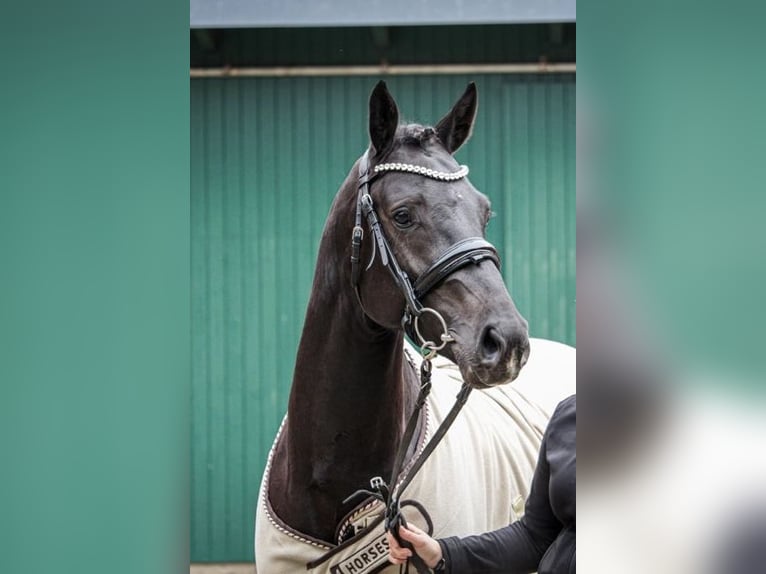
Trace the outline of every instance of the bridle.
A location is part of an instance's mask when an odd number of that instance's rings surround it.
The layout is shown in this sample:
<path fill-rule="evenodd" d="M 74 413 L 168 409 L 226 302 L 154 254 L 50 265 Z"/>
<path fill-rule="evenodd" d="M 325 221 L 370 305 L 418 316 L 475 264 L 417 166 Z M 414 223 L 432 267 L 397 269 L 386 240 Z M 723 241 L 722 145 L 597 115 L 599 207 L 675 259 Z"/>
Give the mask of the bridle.
<path fill-rule="evenodd" d="M 371 490 L 359 490 L 343 502 L 347 503 L 361 495 L 377 498 L 386 504 L 385 527 L 402 546 L 411 547 L 398 533 L 398 526 L 407 524 L 401 512 L 402 506 L 409 504 L 418 507 L 430 525 L 430 518 L 422 507 L 414 501 L 401 501 L 401 495 L 446 433 L 467 400 L 472 388 L 464 382 L 457 396 L 456 403 L 405 475 L 400 477 L 409 445 L 414 435 L 420 413 L 430 392 L 432 360 L 441 349 L 455 340 L 450 334 L 445 320 L 439 312 L 422 304 L 422 299 L 448 276 L 469 264 L 478 264 L 487 258 L 500 268 L 500 259 L 493 245 L 481 237 L 469 237 L 453 244 L 413 281 L 401 267 L 383 231 L 370 194 L 370 185 L 377 178 L 391 171 L 410 173 L 446 182 L 459 180 L 469 174 L 466 165 L 453 173 L 441 172 L 425 167 L 402 163 L 386 163 L 377 165 L 371 172 L 368 151 L 359 160 L 358 192 L 354 227 L 352 232 L 351 257 L 352 284 L 363 313 L 364 309 L 359 291 L 361 246 L 363 240 L 362 215 L 366 220 L 373 238 L 374 251 L 368 270 L 379 251 L 382 265 L 387 267 L 405 300 L 405 308 L 401 322 L 407 335 L 419 345 L 423 356 L 420 377 L 421 385 L 414 410 L 407 423 L 394 464 L 392 475 L 387 484 L 380 476 L 370 480 Z M 426 340 L 419 329 L 419 319 L 425 314 L 431 314 L 439 321 L 442 329 L 439 342 Z M 411 561 L 419 572 L 431 572 L 414 551 Z"/>
<path fill-rule="evenodd" d="M 376 179 L 391 171 L 411 173 L 446 182 L 456 181 L 468 175 L 468 167 L 462 166 L 458 171 L 450 173 L 436 171 L 426 167 L 402 163 L 389 163 L 381 164 L 370 170 L 368 151 L 359 160 L 358 190 L 355 219 L 351 242 L 352 248 L 351 261 L 352 281 L 360 306 L 364 309 L 359 291 L 361 245 L 363 240 L 362 215 L 366 218 L 377 251 L 380 255 L 382 265 L 388 268 L 398 288 L 405 298 L 405 310 L 401 322 L 405 331 L 431 358 L 448 343 L 454 341 L 447 328 L 446 322 L 439 312 L 422 304 L 421 300 L 448 276 L 469 264 L 477 264 L 488 258 L 500 269 L 500 259 L 494 246 L 481 237 L 471 237 L 458 241 L 445 251 L 413 282 L 400 265 L 383 231 L 370 194 L 370 184 Z M 438 342 L 426 341 L 419 330 L 419 318 L 425 314 L 431 314 L 439 320 L 443 331 Z"/>

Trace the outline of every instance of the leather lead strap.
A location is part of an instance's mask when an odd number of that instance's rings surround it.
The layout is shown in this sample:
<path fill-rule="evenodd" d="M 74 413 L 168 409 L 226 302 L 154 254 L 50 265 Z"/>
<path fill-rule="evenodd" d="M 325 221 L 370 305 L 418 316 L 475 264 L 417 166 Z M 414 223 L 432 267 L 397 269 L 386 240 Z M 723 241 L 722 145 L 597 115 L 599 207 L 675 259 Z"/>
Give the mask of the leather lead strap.
<path fill-rule="evenodd" d="M 421 365 L 421 390 L 417 400 L 416 407 L 410 418 L 398 452 L 393 472 L 388 486 L 382 484 L 379 490 L 380 495 L 386 497 L 386 516 L 384 525 L 386 530 L 391 533 L 402 547 L 412 549 L 411 544 L 401 538 L 398 531 L 400 525 L 407 527 L 407 522 L 401 511 L 402 506 L 401 495 L 444 437 L 467 401 L 472 389 L 467 383 L 463 383 L 452 408 L 420 455 L 401 481 L 397 483 L 407 448 L 414 432 L 415 423 L 431 389 L 431 361 L 426 359 Z M 410 560 L 420 574 L 426 574 L 431 571 L 414 551 Z M 423 508 L 421 512 L 429 523 L 430 518 Z"/>
<path fill-rule="evenodd" d="M 406 488 L 434 450 L 454 422 L 457 416 L 467 401 L 472 389 L 467 383 L 463 383 L 459 392 L 456 397 L 456 401 L 449 413 L 425 448 L 420 456 L 415 463 L 409 470 L 406 476 L 400 483 L 394 496 L 398 496 Z"/>

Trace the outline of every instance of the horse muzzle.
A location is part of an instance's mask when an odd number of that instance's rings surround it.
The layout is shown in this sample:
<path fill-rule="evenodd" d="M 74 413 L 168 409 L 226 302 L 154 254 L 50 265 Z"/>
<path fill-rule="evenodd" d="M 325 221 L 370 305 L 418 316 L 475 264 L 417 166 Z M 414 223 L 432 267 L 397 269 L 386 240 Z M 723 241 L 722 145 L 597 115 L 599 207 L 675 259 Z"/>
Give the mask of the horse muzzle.
<path fill-rule="evenodd" d="M 519 316 L 511 320 L 490 322 L 481 329 L 479 336 L 475 338 L 475 347 L 471 352 L 464 348 L 462 352 L 455 353 L 465 380 L 475 388 L 488 388 L 511 382 L 517 378 L 528 359 L 530 348 L 526 321 Z"/>

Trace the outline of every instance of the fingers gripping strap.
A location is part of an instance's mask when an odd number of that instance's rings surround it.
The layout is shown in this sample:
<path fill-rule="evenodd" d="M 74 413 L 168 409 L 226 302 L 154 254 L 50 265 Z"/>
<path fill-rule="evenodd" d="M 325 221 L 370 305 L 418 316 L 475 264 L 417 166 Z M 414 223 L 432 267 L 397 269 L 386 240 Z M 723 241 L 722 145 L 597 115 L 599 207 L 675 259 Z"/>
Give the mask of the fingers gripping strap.
<path fill-rule="evenodd" d="M 472 263 L 476 264 L 485 259 L 490 259 L 500 269 L 500 261 L 497 252 L 492 244 L 479 237 L 471 237 L 458 242 L 451 247 L 443 254 L 418 278 L 414 285 L 415 294 L 420 299 L 448 276 L 462 267 Z"/>
<path fill-rule="evenodd" d="M 401 547 L 406 548 L 412 551 L 412 556 L 408 559 L 408 563 L 412 563 L 419 574 L 430 574 L 431 570 L 417 553 L 410 542 L 402 539 L 399 533 L 399 525 L 409 528 L 408 524 L 404 516 L 401 512 L 401 507 L 411 506 L 416 508 L 426 522 L 426 531 L 429 536 L 432 536 L 434 531 L 433 522 L 429 514 L 423 505 L 414 500 L 403 500 L 398 506 L 393 516 L 387 518 L 388 529 Z M 403 570 L 408 572 L 408 569 Z"/>

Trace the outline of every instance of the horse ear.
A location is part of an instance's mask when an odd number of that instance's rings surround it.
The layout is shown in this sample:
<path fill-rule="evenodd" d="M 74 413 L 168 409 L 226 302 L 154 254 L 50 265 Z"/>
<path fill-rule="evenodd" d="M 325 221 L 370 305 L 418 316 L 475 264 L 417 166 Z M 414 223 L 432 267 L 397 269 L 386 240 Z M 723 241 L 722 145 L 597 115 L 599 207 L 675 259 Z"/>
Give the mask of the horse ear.
<path fill-rule="evenodd" d="M 446 116 L 440 120 L 435 129 L 439 138 L 447 150 L 453 155 L 470 136 L 474 125 L 478 102 L 478 97 L 475 83 L 470 82 L 463 94 Z"/>
<path fill-rule="evenodd" d="M 371 93 L 369 104 L 369 132 L 375 155 L 380 158 L 390 151 L 398 124 L 398 108 L 384 81 L 379 81 Z"/>

